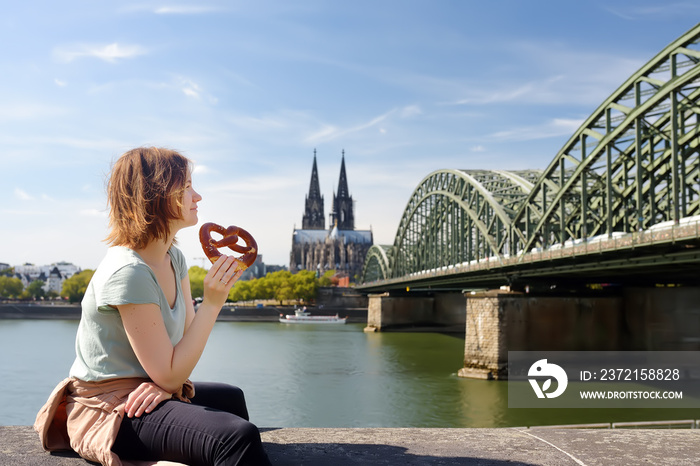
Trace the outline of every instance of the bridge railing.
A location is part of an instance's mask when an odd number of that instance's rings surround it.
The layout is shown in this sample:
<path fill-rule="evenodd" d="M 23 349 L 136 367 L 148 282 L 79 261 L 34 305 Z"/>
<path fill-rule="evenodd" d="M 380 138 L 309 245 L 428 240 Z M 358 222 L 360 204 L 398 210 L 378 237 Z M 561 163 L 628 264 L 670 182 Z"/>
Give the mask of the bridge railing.
<path fill-rule="evenodd" d="M 406 276 L 362 284 L 367 285 L 374 283 L 392 283 L 430 278 L 437 278 L 457 274 L 490 271 L 506 267 L 539 262 L 549 262 L 569 258 L 594 254 L 600 254 L 670 243 L 685 242 L 700 238 L 700 215 L 681 219 L 678 223 L 672 222 L 664 222 L 653 226 L 649 229 L 631 233 L 615 232 L 611 235 L 601 235 L 596 237 L 571 241 L 554 245 L 548 248 L 534 248 L 529 252 L 513 255 L 493 256 L 471 261 L 411 273 Z"/>

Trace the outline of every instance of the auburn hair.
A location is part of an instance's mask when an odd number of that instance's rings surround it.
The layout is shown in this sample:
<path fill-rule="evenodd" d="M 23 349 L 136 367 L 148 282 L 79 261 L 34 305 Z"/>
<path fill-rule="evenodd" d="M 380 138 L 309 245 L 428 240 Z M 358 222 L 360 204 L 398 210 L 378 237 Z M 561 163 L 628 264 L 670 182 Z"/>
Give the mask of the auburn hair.
<path fill-rule="evenodd" d="M 105 240 L 108 244 L 136 249 L 141 249 L 154 240 L 167 239 L 170 233 L 171 221 L 182 218 L 182 201 L 185 192 L 187 177 L 191 164 L 187 158 L 172 150 L 152 147 L 140 147 L 124 153 L 113 165 L 107 188 L 108 203 L 110 208 L 109 219 L 110 232 Z"/>

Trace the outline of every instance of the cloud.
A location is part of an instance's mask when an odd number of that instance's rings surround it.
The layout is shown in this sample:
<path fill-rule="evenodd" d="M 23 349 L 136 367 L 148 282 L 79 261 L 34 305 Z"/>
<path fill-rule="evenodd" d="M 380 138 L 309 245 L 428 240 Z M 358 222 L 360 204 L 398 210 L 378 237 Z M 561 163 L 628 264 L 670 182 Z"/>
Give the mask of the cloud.
<path fill-rule="evenodd" d="M 400 110 L 400 116 L 403 118 L 409 118 L 418 115 L 422 113 L 422 111 L 420 107 L 416 105 L 409 105 Z"/>
<path fill-rule="evenodd" d="M 194 165 L 193 174 L 202 174 L 202 175 L 206 174 L 211 173 L 211 171 L 209 167 L 205 165 L 201 165 L 196 163 Z"/>
<path fill-rule="evenodd" d="M 208 6 L 204 6 L 196 5 L 198 6 L 188 5 L 178 5 L 174 6 L 165 6 L 159 7 L 154 9 L 153 12 L 157 14 L 161 14 L 165 15 L 170 14 L 202 14 L 214 12 L 220 10 L 217 8 Z"/>
<path fill-rule="evenodd" d="M 666 3 L 658 6 L 642 5 L 627 5 L 622 9 L 604 5 L 603 9 L 614 15 L 626 20 L 632 21 L 636 20 L 668 18 L 684 18 L 688 16 L 697 16 L 700 11 L 700 5 L 693 2 L 684 1 L 680 2 Z"/>
<path fill-rule="evenodd" d="M 63 87 L 67 86 L 67 82 L 60 80 L 56 78 L 55 77 L 54 82 L 55 84 L 60 87 Z"/>
<path fill-rule="evenodd" d="M 28 102 L 23 102 L 0 104 L 0 121 L 9 121 L 26 120 L 42 118 L 54 118 L 68 114 L 68 110 L 62 108 L 40 103 Z"/>
<path fill-rule="evenodd" d="M 82 216 L 91 217 L 95 217 L 106 218 L 108 215 L 106 211 L 93 208 L 87 208 L 89 209 L 84 209 L 80 210 L 79 214 Z"/>
<path fill-rule="evenodd" d="M 330 138 L 338 129 L 336 126 L 322 122 L 311 114 L 301 110 L 282 109 L 260 115 L 233 113 L 225 114 L 224 121 L 229 132 L 234 128 L 237 134 L 249 136 L 255 134 L 274 141 L 281 145 L 283 140 L 287 144 L 299 144 L 306 146 L 313 143 L 317 140 L 329 140 L 324 137 Z"/>
<path fill-rule="evenodd" d="M 511 83 L 503 85 L 500 89 L 486 90 L 474 90 L 470 96 L 452 103 L 456 105 L 474 104 L 479 105 L 497 103 L 504 103 L 522 101 L 531 101 L 534 95 L 541 95 L 550 91 L 552 84 L 562 79 L 562 76 L 555 76 L 544 80 L 533 81 L 513 86 Z"/>
<path fill-rule="evenodd" d="M 84 44 L 80 44 L 69 46 L 60 46 L 55 48 L 53 54 L 58 61 L 64 63 L 69 63 L 77 59 L 86 57 L 91 58 L 96 58 L 111 63 L 115 63 L 121 59 L 127 59 L 146 54 L 147 50 L 142 46 L 135 44 L 121 44 L 115 43 L 104 45 Z"/>
<path fill-rule="evenodd" d="M 103 82 L 89 87 L 88 93 L 93 94 L 104 94 L 120 92 L 127 90 L 137 92 L 143 92 L 143 90 L 155 91 L 159 93 L 163 91 L 180 93 L 189 98 L 213 105 L 218 104 L 218 98 L 205 90 L 203 86 L 196 82 L 192 79 L 184 76 L 174 75 L 168 80 L 157 81 L 145 79 L 142 77 L 132 78 L 116 81 Z"/>
<path fill-rule="evenodd" d="M 274 193 L 287 193 L 291 188 L 295 188 L 299 184 L 298 180 L 292 179 L 288 176 L 283 174 L 281 175 L 261 175 L 236 178 L 235 182 L 228 181 L 210 183 L 206 190 L 212 193 L 237 196 L 262 195 L 266 197 L 273 197 L 279 195 Z"/>
<path fill-rule="evenodd" d="M 501 46 L 492 44 L 491 54 L 507 57 L 497 75 L 475 75 L 447 79 L 406 73 L 402 78 L 401 84 L 427 93 L 434 89 L 438 94 L 436 100 L 441 105 L 478 106 L 514 104 L 525 105 L 595 105 L 600 103 L 650 58 L 627 54 L 612 53 L 608 50 L 585 49 L 564 43 L 546 43 L 533 40 L 521 41 Z"/>
<path fill-rule="evenodd" d="M 203 88 L 199 84 L 188 78 L 178 77 L 176 86 L 187 96 L 199 100 L 204 99 L 211 104 L 216 104 L 218 101 L 218 99 L 205 92 Z"/>
<path fill-rule="evenodd" d="M 524 141 L 571 135 L 579 128 L 585 119 L 568 119 L 556 118 L 540 125 L 524 126 L 494 133 L 487 137 L 490 139 L 513 141 Z"/>
<path fill-rule="evenodd" d="M 19 188 L 15 188 L 14 193 L 16 198 L 20 200 L 25 201 L 33 200 L 35 198 L 29 194 L 25 191 Z"/>
<path fill-rule="evenodd" d="M 139 13 L 144 12 L 159 15 L 195 15 L 213 13 L 221 11 L 224 11 L 224 8 L 212 6 L 200 5 L 165 5 L 157 6 L 145 3 L 147 4 L 130 5 L 119 8 L 119 12 L 130 13 Z"/>
<path fill-rule="evenodd" d="M 191 81 L 187 80 L 187 81 L 183 82 L 181 89 L 184 94 L 190 97 L 193 97 L 199 100 L 201 92 L 201 88 L 195 83 Z"/>
<path fill-rule="evenodd" d="M 343 132 L 336 127 L 336 126 L 325 124 L 320 129 L 306 137 L 304 142 L 315 144 L 326 141 L 332 140 L 340 136 Z"/>
<path fill-rule="evenodd" d="M 401 118 L 409 118 L 418 115 L 422 113 L 420 107 L 413 105 L 391 110 L 374 118 L 366 122 L 347 128 L 341 128 L 331 125 L 325 125 L 320 129 L 305 138 L 305 142 L 315 144 L 330 141 L 377 126 L 381 123 L 388 120 L 395 115 Z M 386 133 L 386 127 L 381 127 L 377 130 L 381 133 Z"/>

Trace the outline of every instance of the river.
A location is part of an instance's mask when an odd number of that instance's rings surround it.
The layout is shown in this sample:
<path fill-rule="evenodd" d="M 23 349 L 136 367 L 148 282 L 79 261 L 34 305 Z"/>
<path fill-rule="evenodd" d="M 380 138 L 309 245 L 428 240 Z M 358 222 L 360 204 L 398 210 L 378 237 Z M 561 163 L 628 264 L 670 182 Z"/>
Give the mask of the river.
<path fill-rule="evenodd" d="M 463 379 L 456 375 L 463 362 L 464 340 L 458 336 L 435 333 L 363 333 L 363 324 L 331 325 L 292 325 L 269 322 L 217 322 L 199 364 L 192 375 L 192 380 L 227 382 L 241 387 L 245 392 L 252 421 L 261 427 L 498 427 L 677 419 L 700 419 L 700 413 L 687 410 L 633 409 L 586 410 L 582 409 L 508 409 L 507 404 L 507 382 Z M 0 406 L 0 425 L 29 425 L 55 385 L 66 376 L 74 356 L 73 344 L 78 322 L 69 320 L 8 320 L 0 320 L 0 370 L 3 402 Z"/>

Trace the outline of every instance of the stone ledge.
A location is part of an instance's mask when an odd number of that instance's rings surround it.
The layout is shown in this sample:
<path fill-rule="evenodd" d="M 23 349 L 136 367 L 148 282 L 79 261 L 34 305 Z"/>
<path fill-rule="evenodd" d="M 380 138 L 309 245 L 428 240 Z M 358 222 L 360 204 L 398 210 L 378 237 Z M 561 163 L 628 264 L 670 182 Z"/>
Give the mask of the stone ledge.
<path fill-rule="evenodd" d="M 512 428 L 494 429 L 388 428 L 264 428 L 260 430 L 266 450 L 275 466 L 434 465 L 450 466 L 474 464 L 495 466 L 516 465 L 606 465 L 613 464 L 636 465 L 664 465 L 695 464 L 700 456 L 700 430 L 662 429 L 526 429 Z M 0 465 L 27 466 L 82 466 L 91 464 L 70 453 L 50 454 L 42 450 L 35 432 L 28 426 L 0 426 Z M 178 463 L 163 462 L 153 463 L 131 463 L 140 466 L 148 465 L 171 466 Z"/>

